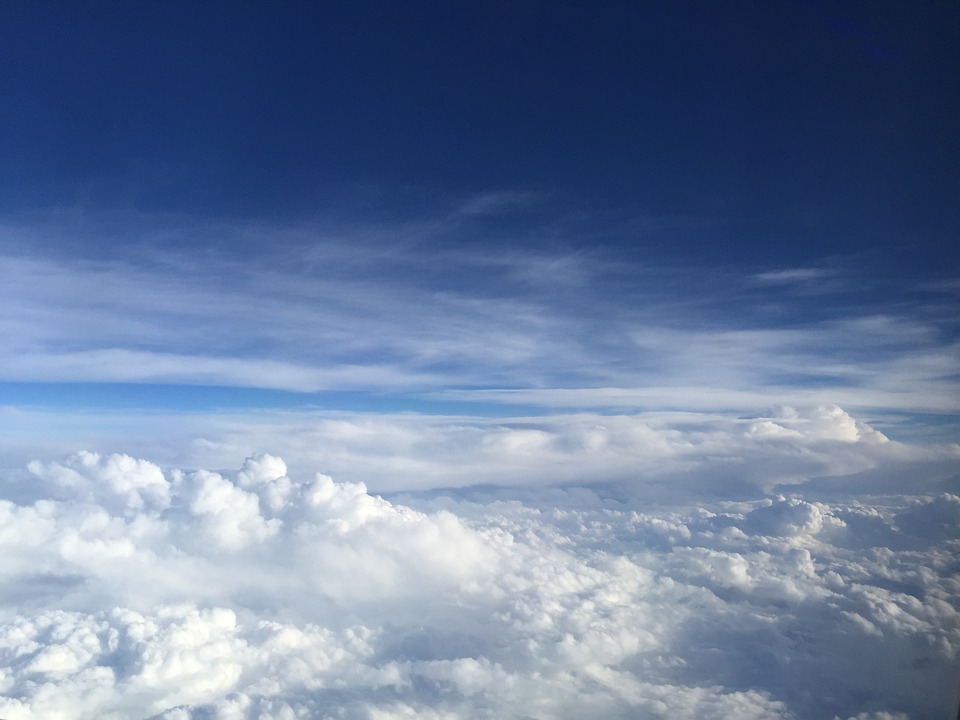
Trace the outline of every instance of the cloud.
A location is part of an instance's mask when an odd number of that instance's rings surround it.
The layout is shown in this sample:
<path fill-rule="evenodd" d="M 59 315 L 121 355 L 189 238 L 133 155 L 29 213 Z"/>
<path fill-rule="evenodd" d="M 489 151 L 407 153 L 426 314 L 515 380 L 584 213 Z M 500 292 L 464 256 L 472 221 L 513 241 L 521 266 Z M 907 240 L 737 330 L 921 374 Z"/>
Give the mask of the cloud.
<path fill-rule="evenodd" d="M 520 718 L 919 718 L 954 713 L 960 622 L 956 565 L 960 452 L 946 423 L 922 445 L 907 442 L 912 413 L 957 410 L 955 319 L 941 287 L 897 287 L 887 300 L 810 266 L 764 273 L 716 268 L 712 275 L 646 263 L 613 249 L 581 252 L 562 223 L 524 231 L 550 239 L 501 253 L 505 237 L 483 237 L 489 218 L 531 198 L 489 195 L 454 213 L 405 223 L 355 222 L 256 227 L 140 218 L 121 223 L 124 247 L 89 242 L 75 254 L 43 252 L 37 228 L 14 228 L 0 263 L 0 379 L 7 381 L 162 383 L 182 390 L 195 383 L 303 392 L 338 389 L 387 412 L 324 410 L 325 394 L 294 397 L 295 409 L 65 412 L 58 397 L 37 408 L 16 401 L 0 412 L 0 660 L 0 717 L 8 718 Z M 182 249 L 193 233 L 205 240 L 197 257 Z"/>
<path fill-rule="evenodd" d="M 459 212 L 468 215 L 497 215 L 512 212 L 521 211 L 533 204 L 542 203 L 545 199 L 544 193 L 515 191 L 484 192 L 469 198 L 459 207 Z"/>
<path fill-rule="evenodd" d="M 666 482 L 655 482 L 634 454 L 632 482 L 420 491 L 388 496 L 374 494 L 360 481 L 341 481 L 322 472 L 302 472 L 275 454 L 250 455 L 235 471 L 169 468 L 126 455 L 84 452 L 31 464 L 33 496 L 15 491 L 0 503 L 0 716 L 7 718 L 129 718 L 454 717 L 657 718 L 930 717 L 952 713 L 960 642 L 960 593 L 954 575 L 960 501 L 954 492 L 924 492 L 925 451 L 895 443 L 836 408 L 784 408 L 761 418 L 641 424 L 619 417 L 600 429 L 580 417 L 537 428 L 492 427 L 477 436 L 475 451 L 537 462 L 558 454 L 548 469 L 559 469 L 577 453 L 644 448 L 654 467 L 666 457 Z M 823 486 L 801 472 L 856 472 L 863 463 L 890 463 L 898 456 L 915 481 L 907 495 L 880 484 L 876 495 L 845 492 L 842 473 Z M 411 422 L 403 435 L 368 427 L 366 436 L 390 444 L 424 440 Z M 735 456 L 737 473 L 758 479 L 745 485 L 725 475 L 707 477 Z M 792 477 L 784 492 L 765 493 L 764 473 Z M 364 437 L 364 426 L 340 423 L 338 441 Z M 694 458 L 703 458 L 703 477 L 689 471 Z"/>
<path fill-rule="evenodd" d="M 810 267 L 758 273 L 718 268 L 709 276 L 680 267 L 650 264 L 594 243 L 586 250 L 571 227 L 544 227 L 523 232 L 557 238 L 556 242 L 530 242 L 523 251 L 502 250 L 504 237 L 487 237 L 461 213 L 396 222 L 318 220 L 294 226 L 242 226 L 156 217 L 129 218 L 108 231 L 130 241 L 109 250 L 88 227 L 10 227 L 11 240 L 0 260 L 0 328 L 5 340 L 0 356 L 0 379 L 10 382 L 121 382 L 268 388 L 309 393 L 324 390 L 378 391 L 408 403 L 412 394 L 430 392 L 434 399 L 493 403 L 534 402 L 586 410 L 639 403 L 664 409 L 699 410 L 698 401 L 715 408 L 751 413 L 775 403 L 840 404 L 848 408 L 949 412 L 957 410 L 955 322 L 948 286 L 884 286 L 882 295 L 874 282 L 823 284 L 823 271 Z M 82 257 L 41 251 L 56 237 L 80 234 L 92 250 Z M 480 207 L 499 207 L 515 196 L 479 196 Z M 797 295 L 790 287 L 816 280 L 822 292 Z M 182 249 L 184 238 L 203 238 L 203 250 L 192 254 Z M 603 218 L 593 218 L 590 233 L 606 233 Z"/>
<path fill-rule="evenodd" d="M 960 497 L 945 493 L 930 500 L 915 504 L 897 514 L 896 521 L 899 528 L 906 532 L 921 538 L 943 541 L 955 537 L 960 526 Z"/>
<path fill-rule="evenodd" d="M 764 283 L 781 283 L 785 284 L 798 283 L 804 283 L 831 277 L 836 272 L 823 268 L 803 267 L 801 268 L 791 268 L 765 272 L 755 275 L 755 279 Z"/>
<path fill-rule="evenodd" d="M 123 455 L 114 455 L 103 457 L 96 453 L 80 452 L 67 459 L 65 463 L 48 463 L 32 462 L 29 466 L 30 472 L 39 478 L 60 487 L 66 495 L 73 498 L 84 497 L 110 509 L 119 510 L 124 514 L 138 513 L 144 510 L 160 511 L 166 508 L 170 501 L 169 486 L 160 468 L 152 463 Z"/>
<path fill-rule="evenodd" d="M 32 382 L 60 382 L 67 381 L 186 385 L 229 385 L 235 387 L 265 388 L 301 392 L 313 392 L 342 388 L 385 388 L 425 386 L 444 382 L 441 375 L 404 376 L 404 371 L 395 367 L 371 365 L 344 365 L 323 368 L 259 359 L 183 355 L 112 348 L 108 349 L 54 354 L 26 354 L 7 362 L 4 368 L 8 379 Z"/>
<path fill-rule="evenodd" d="M 898 491 L 903 477 L 910 477 L 919 492 L 957 492 L 958 446 L 951 444 L 916 445 L 890 439 L 868 422 L 831 406 L 782 406 L 751 416 L 718 412 L 652 412 L 632 414 L 571 413 L 506 418 L 395 413 L 363 413 L 322 410 L 133 414 L 123 411 L 85 415 L 82 423 L 60 413 L 16 411 L 18 434 L 0 441 L 0 456 L 26 464 L 32 456 L 73 451 L 85 444 L 107 454 L 127 448 L 131 453 L 151 457 L 165 466 L 228 468 L 240 458 L 270 450 L 284 457 L 290 472 L 303 476 L 319 469 L 343 482 L 362 483 L 378 492 L 486 485 L 522 488 L 542 487 L 562 483 L 620 483 L 630 495 L 646 494 L 660 498 L 665 494 L 755 492 L 756 488 L 782 492 L 796 485 L 818 484 L 821 493 L 830 487 L 848 492 Z M 260 499 L 261 509 L 286 502 L 288 490 L 278 485 Z M 24 497 L 30 497 L 32 484 L 17 471 L 9 470 L 10 481 Z M 240 485 L 246 492 L 255 489 L 250 479 Z"/>

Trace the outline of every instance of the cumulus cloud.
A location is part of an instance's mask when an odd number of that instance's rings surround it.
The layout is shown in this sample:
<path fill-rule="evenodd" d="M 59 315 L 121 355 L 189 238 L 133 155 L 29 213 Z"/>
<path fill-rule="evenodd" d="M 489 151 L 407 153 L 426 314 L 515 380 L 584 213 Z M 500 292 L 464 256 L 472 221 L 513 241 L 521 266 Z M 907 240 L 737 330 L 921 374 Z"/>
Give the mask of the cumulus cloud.
<path fill-rule="evenodd" d="M 117 510 L 124 514 L 136 513 L 145 509 L 161 510 L 168 506 L 170 499 L 169 486 L 160 468 L 149 462 L 118 454 L 102 457 L 96 453 L 81 451 L 62 463 L 56 462 L 45 464 L 36 461 L 29 464 L 28 468 L 33 475 L 58 487 L 73 499 L 82 498 L 86 501 Z"/>
<path fill-rule="evenodd" d="M 208 718 L 617 718 L 927 718 L 953 713 L 960 641 L 960 588 L 956 580 L 959 500 L 954 493 L 849 495 L 801 483 L 768 495 L 760 484 L 718 497 L 663 494 L 658 502 L 602 484 L 542 488 L 492 487 L 383 496 L 320 472 L 301 474 L 276 455 L 252 454 L 235 471 L 167 468 L 127 456 L 80 452 L 59 460 L 30 463 L 35 493 L 0 501 L 0 718 L 138 718 L 181 720 Z M 651 434 L 617 426 L 576 436 L 579 450 L 629 441 L 668 452 L 675 446 L 720 448 L 729 439 L 793 448 L 887 448 L 896 444 L 833 408 L 746 419 L 716 438 L 699 426 Z M 549 429 L 515 435 L 493 433 L 493 452 L 536 455 L 558 441 Z M 772 424 L 789 432 L 755 432 Z"/>

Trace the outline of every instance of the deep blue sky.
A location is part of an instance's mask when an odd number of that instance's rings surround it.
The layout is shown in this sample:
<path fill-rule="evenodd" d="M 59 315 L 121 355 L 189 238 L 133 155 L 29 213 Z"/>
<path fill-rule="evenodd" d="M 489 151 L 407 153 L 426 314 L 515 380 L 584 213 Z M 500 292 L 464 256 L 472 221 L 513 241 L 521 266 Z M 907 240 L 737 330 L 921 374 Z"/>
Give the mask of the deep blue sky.
<path fill-rule="evenodd" d="M 402 212 L 417 193 L 467 193 L 495 188 L 546 191 L 619 209 L 699 219 L 708 227 L 673 239 L 673 249 L 734 259 L 759 256 L 790 265 L 813 253 L 886 252 L 929 272 L 955 261 L 960 224 L 960 52 L 960 9 L 948 2 L 773 2 L 539 3 L 515 2 L 188 3 L 18 3 L 5 6 L 0 41 L 1 208 L 8 213 L 67 205 L 254 217 L 294 217 L 355 204 L 379 212 Z"/>
<path fill-rule="evenodd" d="M 0 405 L 187 407 L 323 405 L 338 407 L 428 410 L 448 401 L 452 412 L 557 408 L 757 409 L 776 403 L 830 404 L 879 413 L 942 413 L 957 410 L 960 223 L 960 10 L 955 2 L 767 2 L 203 3 L 187 2 L 7 3 L 0 12 L 0 369 Z"/>

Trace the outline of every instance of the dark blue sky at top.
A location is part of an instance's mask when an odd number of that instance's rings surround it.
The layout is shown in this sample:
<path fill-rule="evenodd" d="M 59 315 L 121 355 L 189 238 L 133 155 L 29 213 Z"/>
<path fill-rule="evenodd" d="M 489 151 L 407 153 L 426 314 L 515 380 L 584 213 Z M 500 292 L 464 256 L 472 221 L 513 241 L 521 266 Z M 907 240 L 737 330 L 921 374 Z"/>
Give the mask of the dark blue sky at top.
<path fill-rule="evenodd" d="M 320 212 L 416 213 L 438 198 L 496 190 L 525 191 L 623 213 L 679 219 L 666 246 L 679 254 L 736 261 L 752 258 L 789 267 L 813 257 L 858 253 L 930 274 L 956 268 L 960 216 L 960 11 L 954 2 L 764 2 L 544 3 L 510 2 L 191 3 L 185 2 L 9 3 L 0 26 L 0 211 L 9 216 L 73 207 L 251 218 L 297 218 Z"/>

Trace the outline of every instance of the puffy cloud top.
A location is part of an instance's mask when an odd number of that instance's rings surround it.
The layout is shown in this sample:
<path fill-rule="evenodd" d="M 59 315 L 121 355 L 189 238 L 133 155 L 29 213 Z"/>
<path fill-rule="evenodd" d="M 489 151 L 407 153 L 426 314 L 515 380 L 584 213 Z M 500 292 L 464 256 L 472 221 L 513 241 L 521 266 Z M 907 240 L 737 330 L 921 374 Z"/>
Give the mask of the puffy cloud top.
<path fill-rule="evenodd" d="M 323 473 L 301 480 L 277 456 L 252 455 L 236 473 L 169 470 L 123 455 L 79 453 L 61 461 L 29 464 L 40 488 L 33 502 L 0 501 L 0 715 L 8 720 L 122 718 L 197 720 L 204 718 L 578 718 L 599 714 L 613 718 L 919 718 L 950 713 L 960 641 L 960 592 L 954 576 L 959 499 L 951 494 L 849 501 L 782 494 L 659 507 L 640 496 L 613 501 L 586 487 L 517 497 L 512 490 L 408 496 L 404 504 L 371 494 L 360 482 L 338 482 Z M 851 442 L 845 417 L 829 410 L 814 419 L 794 417 L 793 422 L 843 444 Z"/>
<path fill-rule="evenodd" d="M 429 420 L 328 421 L 321 429 L 354 464 L 348 480 L 298 469 L 274 454 L 250 454 L 236 471 L 167 468 L 126 455 L 80 452 L 60 460 L 30 462 L 31 484 L 11 475 L 0 501 L 0 716 L 7 720 L 133 718 L 176 720 L 295 718 L 634 718 L 921 718 L 952 713 L 960 642 L 960 589 L 955 578 L 960 502 L 948 478 L 958 459 L 951 448 L 909 446 L 893 441 L 836 407 L 787 408 L 754 418 L 590 416 L 437 427 Z M 524 484 L 423 491 L 374 494 L 357 474 L 392 467 L 480 478 L 489 472 L 542 473 Z M 916 495 L 893 492 L 893 477 L 911 476 Z M 589 476 L 592 462 L 596 484 L 569 484 L 570 475 Z"/>

